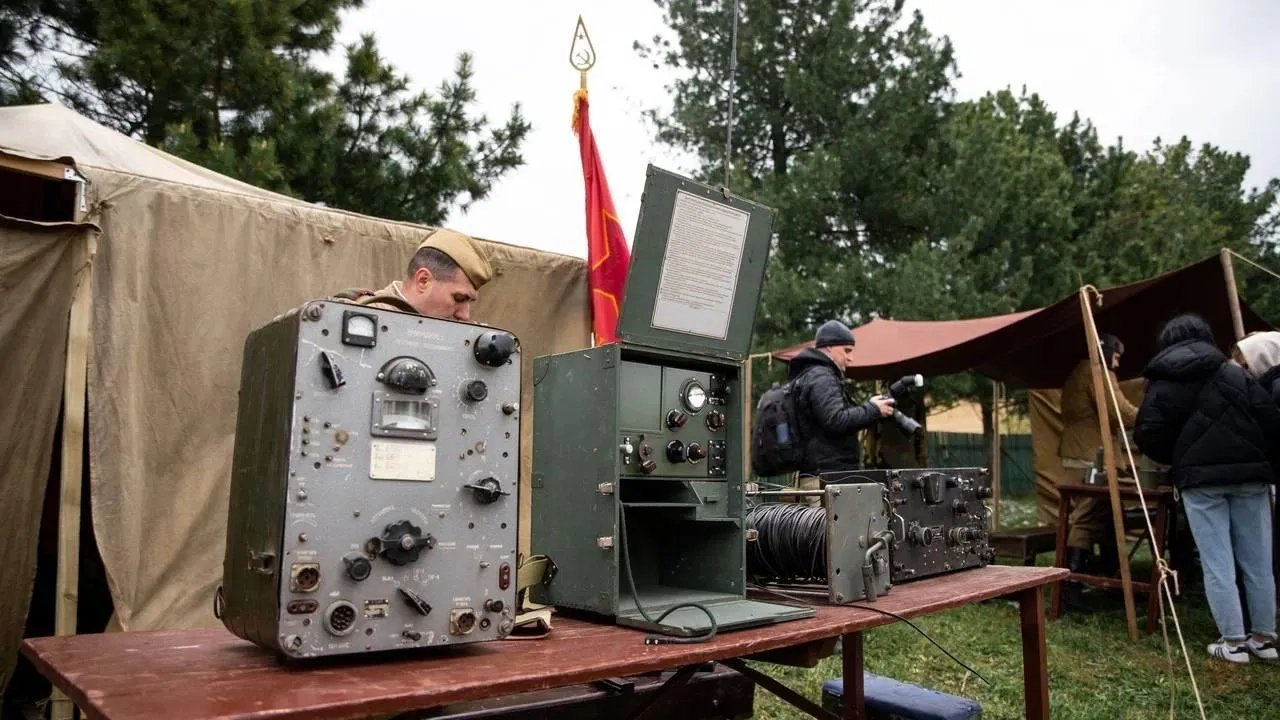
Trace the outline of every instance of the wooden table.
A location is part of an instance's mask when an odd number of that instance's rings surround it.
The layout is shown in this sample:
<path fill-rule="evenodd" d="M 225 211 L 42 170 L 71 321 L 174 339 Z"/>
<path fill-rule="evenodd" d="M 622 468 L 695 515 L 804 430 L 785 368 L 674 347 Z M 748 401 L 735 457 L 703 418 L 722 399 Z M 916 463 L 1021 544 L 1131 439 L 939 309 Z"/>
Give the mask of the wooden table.
<path fill-rule="evenodd" d="M 754 629 L 726 632 L 704 643 L 645 646 L 642 631 L 560 617 L 546 639 L 497 642 L 447 648 L 426 655 L 324 660 L 302 667 L 287 666 L 273 654 L 239 639 L 222 628 L 119 633 L 27 639 L 21 648 L 34 665 L 92 719 L 163 718 L 168 720 L 230 718 L 354 718 L 381 715 L 672 668 L 687 669 L 686 680 L 699 665 L 718 660 L 818 718 L 836 717 L 811 701 L 740 661 L 744 658 L 810 666 L 831 653 L 836 637 L 843 636 L 844 717 L 863 717 L 861 632 L 895 622 L 895 618 L 855 606 L 818 606 L 816 617 Z M 1027 718 L 1049 718 L 1045 649 L 1045 615 L 1040 588 L 1065 578 L 1067 571 L 1056 568 L 990 566 L 895 586 L 871 606 L 909 619 L 1002 596 L 1017 600 L 1020 608 Z"/>
<path fill-rule="evenodd" d="M 1147 593 L 1146 635 L 1153 633 L 1158 623 L 1159 597 L 1159 569 L 1153 554 L 1153 562 L 1149 580 L 1145 582 L 1131 579 L 1130 588 L 1125 588 L 1122 579 L 1081 573 L 1070 573 L 1067 580 L 1121 590 L 1132 597 L 1131 593 Z M 1069 532 L 1070 505 L 1076 498 L 1095 497 L 1106 503 L 1110 500 L 1109 486 L 1078 483 L 1061 483 L 1056 485 L 1059 495 L 1059 508 L 1055 566 L 1067 569 L 1067 540 Z M 1138 542 L 1146 539 L 1163 552 L 1168 550 L 1165 542 L 1171 518 L 1177 510 L 1172 486 L 1161 486 L 1156 488 L 1143 488 L 1142 493 L 1154 515 L 1151 524 L 1156 537 L 1150 538 L 1144 523 Z M 1062 614 L 1062 586 L 1058 583 L 1052 590 L 1051 617 L 1056 621 Z M 1120 484 L 1119 495 L 1122 504 L 1139 500 L 1138 489 L 1131 484 Z M 1114 533 L 1109 509 L 1106 533 Z M 1127 552 L 1126 548 L 1118 548 L 1116 552 Z M 1134 632 L 1131 619 L 1130 632 Z"/>

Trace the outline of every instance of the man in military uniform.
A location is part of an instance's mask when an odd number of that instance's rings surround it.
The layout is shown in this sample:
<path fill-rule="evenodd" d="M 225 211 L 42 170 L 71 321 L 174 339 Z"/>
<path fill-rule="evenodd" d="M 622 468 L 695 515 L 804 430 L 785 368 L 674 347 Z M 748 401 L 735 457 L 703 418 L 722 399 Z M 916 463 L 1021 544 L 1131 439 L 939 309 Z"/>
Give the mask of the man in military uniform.
<path fill-rule="evenodd" d="M 372 295 L 365 293 L 355 298 L 356 302 L 370 306 L 403 311 L 407 309 L 400 303 L 405 303 L 418 313 L 429 317 L 470 321 L 471 304 L 478 298 L 479 289 L 493 278 L 493 269 L 473 239 L 457 231 L 446 229 L 436 229 L 419 246 L 408 264 L 406 279 L 394 281 Z"/>

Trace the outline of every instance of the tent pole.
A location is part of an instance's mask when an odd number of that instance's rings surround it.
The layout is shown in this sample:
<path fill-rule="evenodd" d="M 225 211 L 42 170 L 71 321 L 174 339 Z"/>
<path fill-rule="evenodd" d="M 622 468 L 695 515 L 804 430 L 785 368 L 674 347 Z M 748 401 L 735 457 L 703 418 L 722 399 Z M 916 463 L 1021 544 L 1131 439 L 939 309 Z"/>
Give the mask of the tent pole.
<path fill-rule="evenodd" d="M 1227 248 L 1222 248 L 1220 254 L 1225 280 L 1228 300 L 1236 341 L 1242 340 L 1245 336 L 1239 299 L 1231 255 L 1231 251 Z"/>
<path fill-rule="evenodd" d="M 1001 528 L 1000 520 L 1002 491 L 1001 476 L 1001 455 L 1002 451 L 1000 419 L 1000 405 L 1003 394 L 1003 384 L 997 380 L 993 380 L 992 389 L 992 424 L 993 434 L 991 452 L 992 493 L 994 498 L 994 531 L 999 532 Z"/>
<path fill-rule="evenodd" d="M 1110 406 L 1107 400 L 1098 331 L 1091 320 L 1089 293 L 1090 288 L 1082 287 L 1079 292 L 1083 324 L 1085 328 L 1093 379 L 1093 386 L 1100 427 L 1105 467 L 1107 472 L 1113 528 L 1116 537 L 1117 553 L 1121 573 L 1122 589 L 1128 630 L 1131 641 L 1138 641 L 1136 613 L 1128 554 L 1126 550 L 1126 539 L 1114 447 L 1111 439 L 1110 416 Z"/>
<path fill-rule="evenodd" d="M 82 487 L 86 408 L 87 358 L 91 326 L 92 264 L 96 248 L 96 236 L 90 232 L 87 239 L 88 249 L 86 264 L 79 271 L 70 312 L 64 383 L 64 417 L 62 435 L 55 613 L 55 635 L 61 636 L 77 634 L 79 554 L 81 530 Z M 55 688 L 52 694 L 51 720 L 71 720 L 74 708 L 69 698 Z"/>
<path fill-rule="evenodd" d="M 749 478 L 751 474 L 751 461 L 750 456 L 753 415 L 752 390 L 753 363 L 756 356 L 749 354 L 744 365 L 741 394 L 742 400 L 742 416 L 743 420 L 742 435 L 742 458 L 745 477 Z"/>

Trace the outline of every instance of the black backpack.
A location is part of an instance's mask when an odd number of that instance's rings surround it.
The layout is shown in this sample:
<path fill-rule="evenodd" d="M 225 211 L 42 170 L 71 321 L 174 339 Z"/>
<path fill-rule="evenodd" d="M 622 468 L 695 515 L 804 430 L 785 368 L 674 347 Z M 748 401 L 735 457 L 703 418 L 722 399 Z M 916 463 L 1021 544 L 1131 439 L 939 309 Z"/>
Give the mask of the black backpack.
<path fill-rule="evenodd" d="M 796 378 L 782 385 L 776 385 L 764 393 L 757 407 L 752 429 L 751 450 L 751 466 L 756 475 L 768 477 L 783 475 L 798 471 L 804 452 L 803 439 L 800 435 L 799 417 L 797 403 L 801 388 Z"/>

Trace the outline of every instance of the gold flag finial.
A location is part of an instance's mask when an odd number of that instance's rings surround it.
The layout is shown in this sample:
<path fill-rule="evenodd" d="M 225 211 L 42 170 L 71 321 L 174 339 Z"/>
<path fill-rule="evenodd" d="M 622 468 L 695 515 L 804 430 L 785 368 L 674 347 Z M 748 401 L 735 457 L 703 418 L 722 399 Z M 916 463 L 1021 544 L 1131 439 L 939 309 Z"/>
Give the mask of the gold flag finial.
<path fill-rule="evenodd" d="M 581 89 L 586 90 L 586 74 L 594 65 L 596 61 L 596 55 L 581 15 L 579 15 L 570 52 L 570 65 L 580 72 Z"/>

